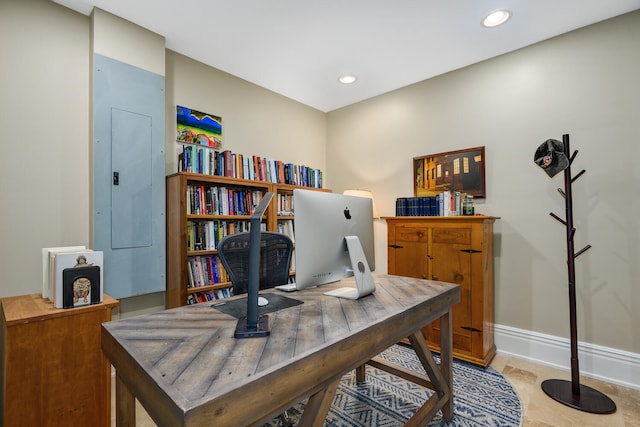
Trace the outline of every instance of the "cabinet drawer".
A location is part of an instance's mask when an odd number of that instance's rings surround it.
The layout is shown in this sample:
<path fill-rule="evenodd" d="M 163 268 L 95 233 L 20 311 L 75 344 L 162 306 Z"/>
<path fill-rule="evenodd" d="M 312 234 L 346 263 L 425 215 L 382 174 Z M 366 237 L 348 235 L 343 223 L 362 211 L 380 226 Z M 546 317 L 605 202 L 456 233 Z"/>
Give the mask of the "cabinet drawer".
<path fill-rule="evenodd" d="M 426 243 L 428 240 L 428 232 L 426 228 L 401 227 L 397 227 L 395 237 L 396 241 L 415 242 L 422 242 Z"/>
<path fill-rule="evenodd" d="M 471 240 L 471 228 L 432 228 L 432 243 L 457 244 L 465 244 L 470 245 L 472 241 Z"/>

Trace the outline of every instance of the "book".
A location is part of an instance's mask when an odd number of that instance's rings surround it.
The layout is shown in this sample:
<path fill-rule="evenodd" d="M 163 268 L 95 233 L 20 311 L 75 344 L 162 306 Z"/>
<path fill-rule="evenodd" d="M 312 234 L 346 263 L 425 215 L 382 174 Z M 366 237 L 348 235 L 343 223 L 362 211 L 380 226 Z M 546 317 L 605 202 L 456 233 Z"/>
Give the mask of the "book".
<path fill-rule="evenodd" d="M 65 268 L 62 273 L 63 284 L 62 289 L 63 309 L 73 308 L 85 305 L 100 303 L 102 298 L 100 291 L 101 286 L 100 279 L 100 275 L 101 271 L 100 266 L 92 265 L 82 265 L 70 268 Z"/>
<path fill-rule="evenodd" d="M 43 283 L 42 296 L 43 298 L 52 300 L 53 296 L 54 278 L 55 276 L 54 263 L 49 261 L 55 259 L 55 254 L 63 252 L 71 252 L 85 250 L 87 246 L 68 246 L 66 247 L 58 247 L 42 248 L 42 267 Z"/>
<path fill-rule="evenodd" d="M 222 152 L 222 154 L 224 158 L 224 176 L 230 177 L 234 177 L 234 172 L 233 174 L 234 166 L 233 154 L 230 150 L 226 150 Z"/>
<path fill-rule="evenodd" d="M 73 306 L 98 303 L 103 301 L 104 274 L 103 269 L 103 252 L 88 249 L 79 251 L 56 253 L 54 262 L 55 274 L 53 296 L 53 300 L 55 308 L 64 308 L 64 273 L 65 269 L 77 269 L 91 267 L 99 267 L 99 272 L 97 280 L 99 281 L 99 287 L 93 291 L 93 298 L 84 303 L 84 299 Z M 93 276 L 86 277 L 89 281 Z"/>

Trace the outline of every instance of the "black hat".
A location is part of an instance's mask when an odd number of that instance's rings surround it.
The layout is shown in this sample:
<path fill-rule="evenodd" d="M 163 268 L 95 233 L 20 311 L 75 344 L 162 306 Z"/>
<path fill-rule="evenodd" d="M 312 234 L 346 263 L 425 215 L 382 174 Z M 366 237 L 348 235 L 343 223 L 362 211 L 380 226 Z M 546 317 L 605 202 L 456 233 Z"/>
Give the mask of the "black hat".
<path fill-rule="evenodd" d="M 551 178 L 569 166 L 569 161 L 564 151 L 564 146 L 563 142 L 553 139 L 548 139 L 537 148 L 534 158 L 534 162 L 540 166 Z"/>

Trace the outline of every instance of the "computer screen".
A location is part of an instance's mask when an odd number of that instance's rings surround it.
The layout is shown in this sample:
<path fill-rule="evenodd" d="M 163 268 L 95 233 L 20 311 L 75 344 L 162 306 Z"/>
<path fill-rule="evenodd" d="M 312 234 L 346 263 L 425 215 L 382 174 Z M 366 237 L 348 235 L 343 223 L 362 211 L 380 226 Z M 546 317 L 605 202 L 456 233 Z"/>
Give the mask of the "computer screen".
<path fill-rule="evenodd" d="M 299 290 L 336 281 L 353 275 L 352 262 L 350 258 L 345 237 L 354 236 L 358 238 L 369 268 L 372 272 L 375 267 L 373 221 L 372 200 L 367 198 L 318 191 L 295 189 L 294 194 L 294 223 L 296 288 Z M 356 255 L 356 251 L 352 251 L 352 256 Z"/>

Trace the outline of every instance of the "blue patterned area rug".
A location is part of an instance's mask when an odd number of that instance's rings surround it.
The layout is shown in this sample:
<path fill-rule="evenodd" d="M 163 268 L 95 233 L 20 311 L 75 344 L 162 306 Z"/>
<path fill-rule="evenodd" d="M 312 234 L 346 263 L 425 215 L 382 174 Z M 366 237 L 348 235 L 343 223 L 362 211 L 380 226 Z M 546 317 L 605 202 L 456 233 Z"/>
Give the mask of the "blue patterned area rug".
<path fill-rule="evenodd" d="M 427 389 L 367 365 L 367 379 L 366 383 L 356 384 L 354 371 L 347 374 L 342 378 L 324 426 L 337 427 L 403 426 L 433 392 Z M 469 427 L 480 427 L 491 426 L 516 427 L 521 426 L 523 417 L 521 402 L 517 393 L 509 382 L 501 374 L 491 367 L 483 368 L 454 360 L 454 419 L 449 423 L 443 422 L 440 411 L 428 426 Z M 381 358 L 424 374 L 424 370 L 412 348 L 402 345 L 395 345 L 380 354 Z M 304 407 L 303 402 L 287 411 L 294 426 Z M 283 426 L 282 420 L 277 419 L 266 425 L 271 426 Z M 435 361 L 439 363 L 438 355 L 434 354 Z"/>

